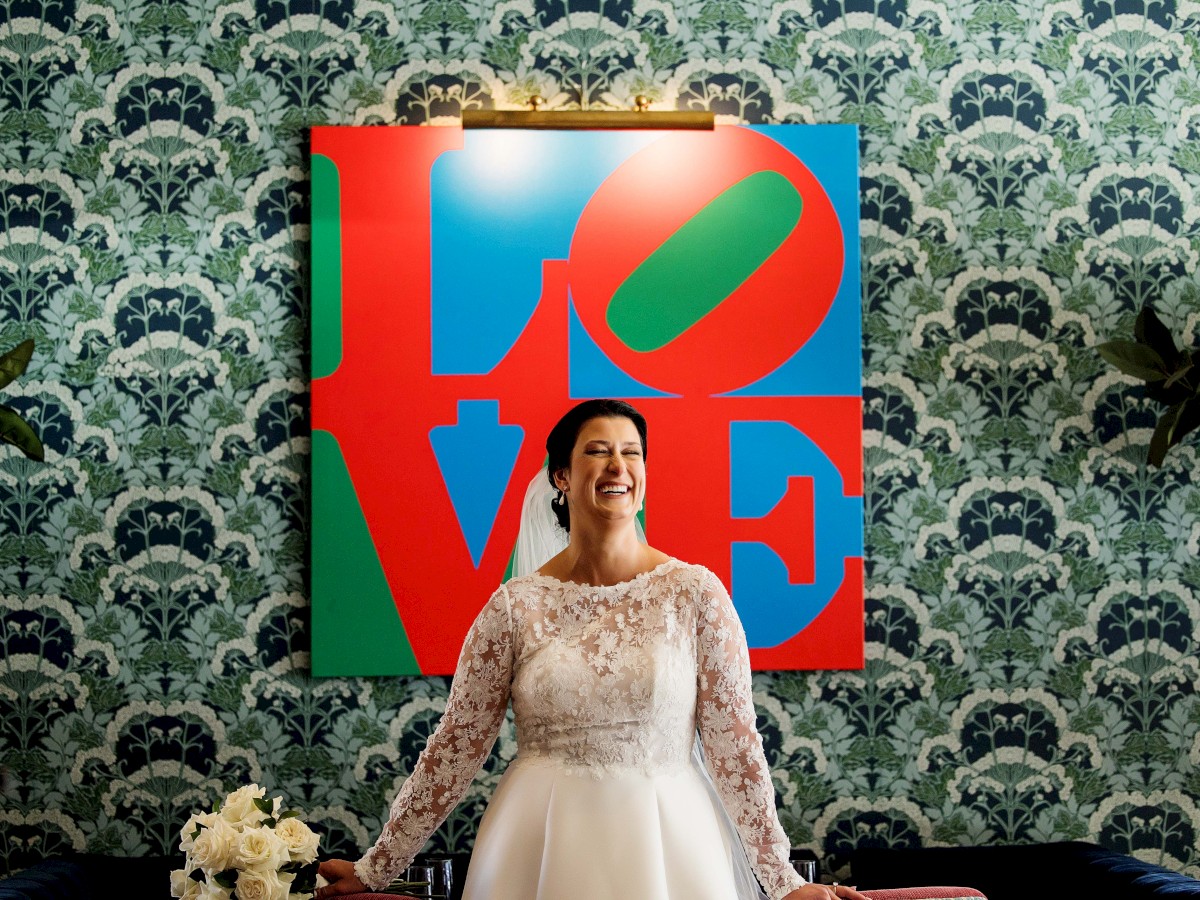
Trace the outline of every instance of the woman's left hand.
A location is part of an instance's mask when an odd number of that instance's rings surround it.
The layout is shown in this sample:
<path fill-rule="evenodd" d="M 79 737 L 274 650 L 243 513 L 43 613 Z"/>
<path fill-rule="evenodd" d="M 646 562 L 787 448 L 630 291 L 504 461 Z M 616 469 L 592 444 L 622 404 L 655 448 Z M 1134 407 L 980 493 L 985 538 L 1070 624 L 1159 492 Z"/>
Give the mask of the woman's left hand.
<path fill-rule="evenodd" d="M 865 895 L 848 886 L 835 883 L 827 885 L 816 883 L 810 883 L 784 896 L 783 900 L 834 900 L 870 900 Z"/>
<path fill-rule="evenodd" d="M 358 878 L 351 861 L 340 859 L 323 860 L 319 865 L 319 875 L 328 882 L 316 891 L 314 896 L 315 900 L 324 900 L 341 894 L 360 893 L 368 890 L 366 885 Z"/>

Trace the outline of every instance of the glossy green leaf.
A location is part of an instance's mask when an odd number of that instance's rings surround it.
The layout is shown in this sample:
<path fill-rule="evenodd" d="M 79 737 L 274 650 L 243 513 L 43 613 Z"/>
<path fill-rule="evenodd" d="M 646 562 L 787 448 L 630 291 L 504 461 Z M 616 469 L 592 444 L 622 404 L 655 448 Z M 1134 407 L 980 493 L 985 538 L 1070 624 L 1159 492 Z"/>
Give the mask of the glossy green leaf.
<path fill-rule="evenodd" d="M 44 461 L 44 448 L 36 432 L 16 411 L 9 407 L 0 404 L 0 441 L 13 445 L 23 452 L 28 458 L 39 462 Z"/>
<path fill-rule="evenodd" d="M 34 348 L 34 343 L 33 339 L 28 339 L 0 357 L 0 387 L 4 387 L 24 372 L 26 367 L 32 356 Z"/>
<path fill-rule="evenodd" d="M 306 864 L 296 864 L 293 870 L 296 874 L 292 884 L 292 893 L 308 893 L 314 889 L 319 868 L 319 859 Z"/>
<path fill-rule="evenodd" d="M 1172 444 L 1180 443 L 1185 436 L 1200 426 L 1200 398 L 1194 397 L 1182 404 L 1172 434 Z"/>
<path fill-rule="evenodd" d="M 1162 415 L 1157 424 L 1151 438 L 1148 457 L 1148 462 L 1151 466 L 1158 467 L 1162 465 L 1167 451 L 1173 443 L 1172 439 L 1176 421 L 1184 404 L 1178 404 L 1171 407 Z"/>
<path fill-rule="evenodd" d="M 1182 382 L 1178 382 L 1167 387 L 1165 381 L 1146 382 L 1145 391 L 1147 398 L 1166 406 L 1174 405 L 1188 399 L 1192 396 L 1192 390 Z"/>
<path fill-rule="evenodd" d="M 1185 364 L 1178 366 L 1166 380 L 1163 387 L 1172 387 L 1182 379 L 1188 376 L 1193 370 L 1193 366 L 1190 361 Z"/>
<path fill-rule="evenodd" d="M 1151 348 L 1143 344 L 1129 341 L 1110 341 L 1097 346 L 1097 350 L 1103 358 L 1123 372 L 1148 382 L 1165 381 L 1170 372 L 1161 356 Z"/>
<path fill-rule="evenodd" d="M 1168 369 L 1174 369 L 1179 355 L 1170 332 L 1150 306 L 1146 305 L 1141 309 L 1135 322 L 1135 337 L 1138 342 L 1147 346 L 1160 356 Z"/>
<path fill-rule="evenodd" d="M 213 874 L 213 880 L 220 886 L 231 890 L 236 887 L 237 877 L 237 870 L 232 868 Z"/>

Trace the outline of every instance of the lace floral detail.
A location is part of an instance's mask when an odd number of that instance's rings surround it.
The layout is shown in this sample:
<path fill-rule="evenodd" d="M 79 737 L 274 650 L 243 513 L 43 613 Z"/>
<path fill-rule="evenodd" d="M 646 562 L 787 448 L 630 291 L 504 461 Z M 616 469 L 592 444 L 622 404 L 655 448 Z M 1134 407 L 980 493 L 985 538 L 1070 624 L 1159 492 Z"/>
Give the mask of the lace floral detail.
<path fill-rule="evenodd" d="M 776 816 L 774 788 L 755 726 L 748 653 L 742 628 L 723 585 L 709 570 L 672 560 L 629 581 L 610 586 L 588 586 L 536 575 L 515 579 L 495 592 L 468 633 L 444 716 L 392 806 L 391 817 L 374 847 L 355 866 L 360 878 L 373 889 L 382 887 L 413 858 L 464 793 L 492 747 L 511 695 L 517 734 L 518 758 L 523 764 L 556 765 L 568 773 L 600 778 L 619 777 L 624 770 L 652 774 L 676 772 L 688 766 L 697 727 L 716 788 L 739 833 L 754 871 L 770 897 L 777 899 L 802 884 L 788 863 L 789 842 Z"/>
<path fill-rule="evenodd" d="M 777 817 L 773 784 L 756 725 L 748 649 L 742 627 L 725 588 L 712 573 L 706 569 L 699 594 L 696 630 L 698 649 L 698 684 L 697 723 L 710 773 L 725 807 L 735 823 L 752 866 L 765 892 L 775 900 L 804 884 L 789 862 L 790 842 Z"/>
<path fill-rule="evenodd" d="M 384 889 L 411 861 L 462 797 L 490 752 L 506 713 L 513 665 L 512 632 L 507 589 L 503 586 L 494 593 L 470 629 L 459 658 L 445 713 L 391 806 L 391 815 L 375 844 L 355 865 L 356 874 L 365 885 L 376 890 Z"/>

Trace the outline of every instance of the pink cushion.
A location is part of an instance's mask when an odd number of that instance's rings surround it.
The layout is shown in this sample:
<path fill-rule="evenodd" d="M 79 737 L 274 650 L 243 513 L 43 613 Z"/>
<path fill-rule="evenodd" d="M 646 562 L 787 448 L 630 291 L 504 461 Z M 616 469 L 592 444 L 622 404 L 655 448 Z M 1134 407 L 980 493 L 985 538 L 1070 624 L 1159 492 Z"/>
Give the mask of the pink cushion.
<path fill-rule="evenodd" d="M 870 890 L 861 892 L 874 900 L 960 900 L 964 898 L 986 898 L 984 894 L 973 888 L 958 887 L 934 886 L 932 887 L 912 887 Z M 342 895 L 338 900 L 398 900 L 402 895 L 363 892 L 354 894 Z"/>
<path fill-rule="evenodd" d="M 953 886 L 923 886 L 886 889 L 867 890 L 860 892 L 874 900 L 959 900 L 959 898 L 986 898 L 983 893 L 973 888 Z"/>

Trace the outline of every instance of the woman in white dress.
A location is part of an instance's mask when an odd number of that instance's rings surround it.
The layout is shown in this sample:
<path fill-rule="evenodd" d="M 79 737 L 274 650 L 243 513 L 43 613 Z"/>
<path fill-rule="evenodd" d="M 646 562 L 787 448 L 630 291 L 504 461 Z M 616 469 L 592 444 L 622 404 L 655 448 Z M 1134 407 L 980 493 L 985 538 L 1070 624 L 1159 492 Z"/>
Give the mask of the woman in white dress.
<path fill-rule="evenodd" d="M 466 637 L 443 718 L 391 807 L 391 816 L 374 846 L 359 861 L 328 860 L 319 869 L 327 882 L 316 899 L 386 887 L 412 860 L 462 796 L 490 751 L 511 700 L 519 745 L 484 814 L 468 869 L 463 900 L 727 900 L 867 899 L 847 886 L 806 884 L 789 864 L 789 841 L 777 819 L 772 781 L 756 728 L 746 639 L 726 590 L 709 570 L 671 558 L 643 542 L 636 519 L 646 490 L 646 430 L 643 416 L 620 400 L 582 402 L 563 417 L 547 439 L 548 465 L 527 496 L 517 556 L 528 555 L 529 538 L 544 547 L 551 527 L 531 524 L 550 504 L 569 538 L 561 552 L 543 551 L 541 566 L 498 587 Z"/>

